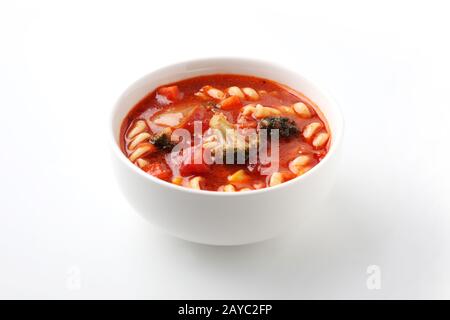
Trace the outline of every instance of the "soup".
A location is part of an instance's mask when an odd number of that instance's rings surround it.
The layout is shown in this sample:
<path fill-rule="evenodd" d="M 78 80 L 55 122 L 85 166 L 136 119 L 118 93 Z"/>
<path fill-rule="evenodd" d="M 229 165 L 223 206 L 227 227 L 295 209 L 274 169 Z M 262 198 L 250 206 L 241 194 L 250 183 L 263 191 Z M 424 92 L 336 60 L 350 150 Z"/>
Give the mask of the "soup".
<path fill-rule="evenodd" d="M 195 77 L 162 86 L 151 92 L 131 109 L 123 121 L 120 134 L 121 149 L 131 162 L 150 175 L 177 185 L 195 189 L 224 192 L 245 192 L 278 185 L 304 174 L 316 165 L 326 156 L 330 142 L 330 133 L 325 119 L 316 105 L 301 93 L 273 81 L 252 76 L 221 74 Z"/>

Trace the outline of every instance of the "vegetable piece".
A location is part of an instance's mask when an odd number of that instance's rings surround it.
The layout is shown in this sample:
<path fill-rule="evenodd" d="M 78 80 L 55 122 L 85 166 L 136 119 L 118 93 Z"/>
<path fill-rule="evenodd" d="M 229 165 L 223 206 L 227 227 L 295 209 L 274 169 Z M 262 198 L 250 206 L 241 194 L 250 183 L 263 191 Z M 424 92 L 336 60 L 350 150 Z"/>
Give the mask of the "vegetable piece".
<path fill-rule="evenodd" d="M 180 174 L 183 176 L 187 176 L 195 174 L 201 174 L 208 173 L 209 171 L 209 167 L 205 163 L 197 164 L 191 163 L 187 164 L 183 163 L 180 167 Z"/>
<path fill-rule="evenodd" d="M 171 151 L 175 145 L 171 140 L 171 131 L 169 128 L 168 130 L 164 130 L 160 132 L 160 133 L 153 136 L 150 142 L 161 151 Z"/>
<path fill-rule="evenodd" d="M 221 101 L 219 105 L 222 110 L 230 110 L 237 109 L 242 107 L 242 105 L 241 101 L 238 96 L 231 96 Z"/>
<path fill-rule="evenodd" d="M 211 119 L 209 124 L 211 128 L 219 131 L 222 136 L 221 138 L 215 138 L 216 143 L 212 145 L 209 140 L 205 146 L 212 150 L 212 155 L 216 155 L 220 150 L 225 159 L 227 154 L 233 154 L 233 159 L 239 159 L 239 155 L 243 155 L 244 161 L 248 160 L 249 155 L 249 151 L 251 147 L 257 147 L 257 141 L 252 140 L 250 141 L 238 131 L 234 125 L 229 122 L 223 114 L 215 114 Z"/>
<path fill-rule="evenodd" d="M 192 115 L 200 108 L 204 108 L 200 104 L 192 103 L 184 103 L 182 102 L 170 107 L 169 107 L 163 111 L 155 114 L 150 120 L 155 124 L 161 126 L 172 128 L 178 128 L 183 126 L 186 122 L 190 120 Z"/>
<path fill-rule="evenodd" d="M 211 120 L 209 124 L 211 128 L 219 130 L 225 137 L 227 129 L 228 130 L 235 130 L 235 129 L 234 125 L 229 122 L 224 114 L 220 113 L 215 115 L 210 119 Z"/>
<path fill-rule="evenodd" d="M 174 177 L 171 182 L 174 184 L 181 186 L 183 182 L 183 177 L 177 176 L 178 177 Z"/>
<path fill-rule="evenodd" d="M 156 119 L 154 121 L 155 124 L 163 126 L 172 127 L 177 127 L 180 123 L 180 122 L 183 118 L 183 114 L 178 112 L 179 113 L 167 113 L 160 116 Z"/>
<path fill-rule="evenodd" d="M 204 162 L 203 155 L 203 150 L 196 150 L 199 147 L 191 147 L 186 150 L 180 166 L 179 171 L 182 176 L 197 175 L 208 173 L 210 170 L 209 166 Z M 197 156 L 201 156 L 200 159 L 196 158 Z M 196 151 L 199 153 L 197 155 Z"/>
<path fill-rule="evenodd" d="M 242 168 L 231 175 L 228 176 L 228 181 L 232 183 L 239 183 L 247 181 L 251 178 L 249 176 Z"/>
<path fill-rule="evenodd" d="M 169 101 L 174 102 L 175 102 L 179 99 L 180 95 L 180 92 L 178 86 L 174 85 L 175 86 L 162 87 L 157 90 L 157 93 L 166 97 Z"/>
<path fill-rule="evenodd" d="M 147 173 L 148 173 L 160 179 L 166 180 L 170 178 L 172 176 L 172 172 L 171 170 L 165 163 L 161 162 L 155 162 L 148 164 L 145 168 Z"/>
<path fill-rule="evenodd" d="M 266 117 L 260 121 L 258 125 L 259 129 L 264 129 L 268 130 L 268 134 L 271 134 L 271 131 L 278 129 L 280 137 L 286 137 L 286 138 L 298 135 L 299 131 L 298 127 L 294 121 L 286 117 Z"/>

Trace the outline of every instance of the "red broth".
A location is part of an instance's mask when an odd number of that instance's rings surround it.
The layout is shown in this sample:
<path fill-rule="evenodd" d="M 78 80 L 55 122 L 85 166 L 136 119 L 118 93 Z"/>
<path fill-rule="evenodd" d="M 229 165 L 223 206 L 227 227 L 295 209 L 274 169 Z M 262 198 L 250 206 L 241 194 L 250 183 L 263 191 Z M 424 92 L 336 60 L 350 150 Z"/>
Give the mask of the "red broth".
<path fill-rule="evenodd" d="M 191 78 L 162 86 L 151 92 L 131 109 L 123 121 L 120 134 L 120 143 L 122 151 L 131 161 L 145 172 L 165 181 L 190 188 L 214 191 L 234 192 L 255 190 L 280 184 L 303 174 L 319 163 L 327 153 L 330 141 L 330 134 L 328 126 L 318 107 L 299 92 L 270 80 L 245 75 L 216 74 Z M 208 163 L 203 158 L 193 164 L 189 155 L 199 148 L 203 151 L 209 146 L 204 140 L 196 144 L 193 137 L 195 125 L 201 126 L 200 132 L 196 132 L 197 136 L 207 133 L 216 128 L 217 120 L 223 121 L 234 130 L 254 130 L 258 133 L 264 129 L 279 129 L 279 159 L 274 159 L 276 171 L 263 172 L 264 164 L 258 159 L 252 162 L 248 158 L 244 164 L 235 164 Z M 179 151 L 173 148 L 179 141 L 173 134 L 178 129 L 185 129 L 192 139 L 187 150 Z M 226 150 L 224 144 L 214 142 L 214 150 Z M 269 136 L 269 152 L 273 146 Z M 239 148 L 233 145 L 234 151 Z M 248 151 L 246 144 L 244 149 Z"/>

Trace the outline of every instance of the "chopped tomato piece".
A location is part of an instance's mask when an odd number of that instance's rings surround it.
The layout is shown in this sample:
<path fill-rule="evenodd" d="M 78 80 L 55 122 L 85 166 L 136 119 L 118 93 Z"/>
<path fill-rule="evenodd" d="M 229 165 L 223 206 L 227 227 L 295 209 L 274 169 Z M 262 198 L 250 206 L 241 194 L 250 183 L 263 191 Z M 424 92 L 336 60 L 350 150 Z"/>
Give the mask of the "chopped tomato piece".
<path fill-rule="evenodd" d="M 209 172 L 209 167 L 205 163 L 197 164 L 192 163 L 188 164 L 182 164 L 180 168 L 180 174 L 183 176 L 187 176 L 197 174 L 203 174 Z"/>
<path fill-rule="evenodd" d="M 179 170 L 182 176 L 187 176 L 195 174 L 203 174 L 209 172 L 210 168 L 204 161 L 203 156 L 203 149 L 196 147 L 191 147 L 185 154 Z"/>
<path fill-rule="evenodd" d="M 153 162 L 146 166 L 146 172 L 160 179 L 166 180 L 170 178 L 172 176 L 172 172 L 170 168 L 164 163 L 157 162 Z"/>
<path fill-rule="evenodd" d="M 174 85 L 175 86 L 163 87 L 159 88 L 157 92 L 159 92 L 157 93 L 166 97 L 166 98 L 172 102 L 174 102 L 178 100 L 180 96 L 180 92 L 178 86 Z"/>
<path fill-rule="evenodd" d="M 220 102 L 220 108 L 223 110 L 230 110 L 237 109 L 242 107 L 242 105 L 241 101 L 238 96 L 231 96 L 225 99 Z"/>

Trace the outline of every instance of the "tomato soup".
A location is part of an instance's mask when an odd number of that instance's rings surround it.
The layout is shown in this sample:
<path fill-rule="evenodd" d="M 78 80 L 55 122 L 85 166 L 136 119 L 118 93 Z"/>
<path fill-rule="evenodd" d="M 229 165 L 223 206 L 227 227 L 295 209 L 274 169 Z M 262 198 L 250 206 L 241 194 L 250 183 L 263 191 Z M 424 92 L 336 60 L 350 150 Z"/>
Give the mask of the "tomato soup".
<path fill-rule="evenodd" d="M 195 77 L 164 85 L 151 92 L 131 109 L 123 121 L 120 134 L 121 149 L 131 162 L 150 175 L 174 184 L 194 189 L 224 192 L 243 192 L 275 186 L 302 175 L 319 163 L 327 154 L 331 136 L 325 119 L 316 105 L 301 93 L 271 80 L 242 75 L 218 74 Z"/>

